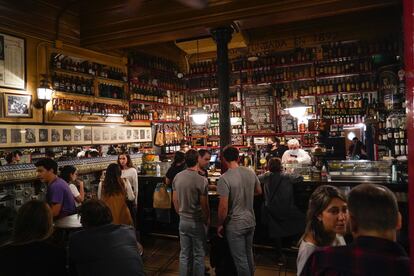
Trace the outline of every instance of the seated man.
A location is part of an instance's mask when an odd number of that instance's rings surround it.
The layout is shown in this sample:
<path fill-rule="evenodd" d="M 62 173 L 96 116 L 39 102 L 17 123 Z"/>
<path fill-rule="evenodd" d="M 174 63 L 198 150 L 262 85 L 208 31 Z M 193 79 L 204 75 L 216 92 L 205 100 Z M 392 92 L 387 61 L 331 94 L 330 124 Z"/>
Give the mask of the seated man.
<path fill-rule="evenodd" d="M 331 247 L 327 247 L 315 252 L 309 259 L 301 275 L 310 275 L 314 276 L 323 275 L 374 275 L 378 276 L 385 275 L 409 275 L 409 259 L 405 251 L 400 245 L 396 243 L 396 232 L 401 226 L 401 215 L 398 210 L 398 205 L 394 194 L 384 186 L 368 184 L 361 184 L 351 190 L 348 200 L 350 227 L 355 240 L 348 246 Z"/>
<path fill-rule="evenodd" d="M 68 184 L 62 179 L 57 176 L 58 165 L 55 161 L 49 158 L 43 158 L 38 161 L 35 164 L 38 178 L 44 183 L 47 184 L 46 200 L 50 207 L 51 208 L 54 219 L 57 219 L 71 215 L 76 213 L 76 208 L 74 199 Z"/>
<path fill-rule="evenodd" d="M 118 225 L 112 224 L 112 216 L 111 211 L 102 200 L 90 200 L 83 203 L 80 211 L 81 215 L 81 223 L 85 229 L 75 233 L 70 237 L 69 244 L 69 250 L 70 270 L 75 275 L 98 275 L 102 276 L 119 275 L 144 275 L 142 260 L 139 251 L 139 247 L 136 239 L 134 227 L 124 225 Z"/>

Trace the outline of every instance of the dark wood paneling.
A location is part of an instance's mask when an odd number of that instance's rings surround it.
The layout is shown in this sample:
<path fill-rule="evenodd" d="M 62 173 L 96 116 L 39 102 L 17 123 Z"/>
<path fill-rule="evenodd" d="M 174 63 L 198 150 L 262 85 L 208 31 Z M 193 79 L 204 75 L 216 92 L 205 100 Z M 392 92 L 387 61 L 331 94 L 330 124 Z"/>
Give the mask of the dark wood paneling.
<path fill-rule="evenodd" d="M 10 30 L 11 32 L 20 33 L 27 35 L 32 36 L 51 41 L 56 39 L 56 20 L 59 13 L 70 1 L 56 0 L 20 0 L 16 1 L 4 0 L 0 0 L 0 28 L 4 30 Z M 59 34 L 58 38 L 63 41 L 74 45 L 80 45 L 80 22 L 77 4 L 75 2 L 62 16 L 60 22 Z"/>
<path fill-rule="evenodd" d="M 85 4 L 81 18 L 81 41 L 83 46 L 92 47 L 98 46 L 108 48 L 129 47 L 133 46 L 168 41 L 208 33 L 208 28 L 230 23 L 236 20 L 245 20 L 245 28 L 253 28 L 264 23 L 259 20 L 256 24 L 256 19 L 265 16 L 271 16 L 270 24 L 279 24 L 355 12 L 359 11 L 399 5 L 401 0 L 367 0 L 363 1 L 357 0 L 287 0 L 283 1 L 263 0 L 216 1 L 203 10 L 194 10 L 183 7 L 175 1 L 152 0 L 143 2 L 135 8 L 128 7 L 127 2 L 123 1 L 102 1 L 97 4 L 93 1 L 84 1 L 90 4 Z"/>

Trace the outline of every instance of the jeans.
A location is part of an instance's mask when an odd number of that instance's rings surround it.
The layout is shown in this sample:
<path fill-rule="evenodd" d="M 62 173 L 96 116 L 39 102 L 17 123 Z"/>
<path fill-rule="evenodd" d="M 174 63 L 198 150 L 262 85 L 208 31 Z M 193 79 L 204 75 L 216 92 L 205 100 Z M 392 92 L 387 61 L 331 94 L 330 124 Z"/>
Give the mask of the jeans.
<path fill-rule="evenodd" d="M 180 255 L 179 276 L 184 276 L 189 275 L 189 267 L 192 262 L 192 275 L 199 276 L 203 276 L 205 272 L 205 266 L 204 262 L 205 254 L 205 247 L 204 247 L 206 238 L 204 225 L 203 222 L 197 222 L 186 220 L 180 219 L 179 229 L 180 239 L 180 244 L 181 248 Z"/>
<path fill-rule="evenodd" d="M 225 231 L 232 257 L 236 266 L 238 276 L 250 276 L 254 275 L 255 270 L 252 246 L 253 246 L 253 238 L 255 227 L 243 229 L 227 229 Z"/>

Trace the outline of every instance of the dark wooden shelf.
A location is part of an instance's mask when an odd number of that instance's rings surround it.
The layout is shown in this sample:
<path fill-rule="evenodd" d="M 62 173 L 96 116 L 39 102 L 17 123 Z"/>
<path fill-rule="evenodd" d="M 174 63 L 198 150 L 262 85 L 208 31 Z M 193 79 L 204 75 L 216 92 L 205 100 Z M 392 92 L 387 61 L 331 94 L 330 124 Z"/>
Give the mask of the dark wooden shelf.
<path fill-rule="evenodd" d="M 165 103 L 152 101 L 138 100 L 130 100 L 129 103 L 132 104 L 140 104 L 157 105 L 173 107 L 178 107 L 182 108 L 185 107 L 181 105 L 171 104 Z"/>

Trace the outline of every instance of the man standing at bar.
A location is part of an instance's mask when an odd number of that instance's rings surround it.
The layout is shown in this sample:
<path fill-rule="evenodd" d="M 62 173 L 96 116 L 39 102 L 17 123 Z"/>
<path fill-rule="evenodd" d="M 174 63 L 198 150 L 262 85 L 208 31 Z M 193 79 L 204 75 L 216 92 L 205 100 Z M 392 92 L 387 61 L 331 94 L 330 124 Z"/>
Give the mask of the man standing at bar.
<path fill-rule="evenodd" d="M 225 234 L 239 276 L 245 276 L 254 275 L 254 261 L 252 248 L 253 244 L 253 238 L 256 222 L 253 207 L 254 196 L 262 194 L 262 191 L 259 180 L 255 173 L 249 168 L 239 166 L 238 162 L 239 156 L 239 152 L 237 148 L 228 145 L 223 151 L 223 159 L 229 169 L 223 174 L 219 180 L 217 189 L 220 199 L 218 210 L 218 226 L 217 233 L 221 238 Z"/>
<path fill-rule="evenodd" d="M 176 212 L 180 215 L 180 220 L 179 229 L 181 250 L 180 255 L 180 264 L 179 271 L 181 276 L 189 275 L 189 266 L 192 257 L 193 268 L 192 269 L 192 275 L 201 276 L 205 274 L 205 263 L 204 265 L 206 233 L 205 230 L 208 226 L 210 221 L 210 214 L 208 200 L 208 184 L 207 179 L 199 174 L 198 161 L 199 155 L 196 150 L 191 149 L 185 153 L 185 160 L 188 168 L 175 176 L 172 184 L 173 190 L 173 201 Z"/>
<path fill-rule="evenodd" d="M 68 184 L 64 180 L 57 176 L 58 165 L 55 161 L 49 158 L 43 158 L 35 163 L 37 175 L 40 180 L 47 185 L 46 199 L 52 211 L 53 217 L 57 219 L 76 213 L 76 208 L 74 198 L 72 194 Z"/>

